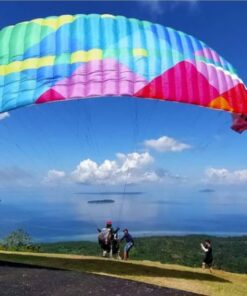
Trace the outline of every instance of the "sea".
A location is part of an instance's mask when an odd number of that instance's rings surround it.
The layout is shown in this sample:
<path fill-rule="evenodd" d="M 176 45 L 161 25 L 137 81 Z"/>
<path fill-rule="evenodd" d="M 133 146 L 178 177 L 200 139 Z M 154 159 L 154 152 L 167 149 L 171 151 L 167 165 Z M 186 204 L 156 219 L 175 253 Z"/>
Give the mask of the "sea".
<path fill-rule="evenodd" d="M 55 194 L 47 196 L 8 198 L 1 197 L 0 208 L 0 239 L 4 239 L 9 233 L 17 229 L 22 229 L 29 233 L 35 242 L 76 241 L 80 240 L 97 241 L 97 228 L 102 228 L 108 220 L 112 221 L 114 227 L 120 227 L 120 236 L 124 228 L 128 228 L 131 234 L 136 237 L 169 235 L 170 236 L 177 236 L 193 234 L 198 234 L 222 236 L 238 236 L 247 235 L 247 201 L 245 197 L 241 196 L 233 198 L 217 196 L 217 192 L 204 191 L 195 194 L 170 196 L 159 194 L 153 195 L 147 192 L 81 192 L 65 193 L 62 197 Z"/>

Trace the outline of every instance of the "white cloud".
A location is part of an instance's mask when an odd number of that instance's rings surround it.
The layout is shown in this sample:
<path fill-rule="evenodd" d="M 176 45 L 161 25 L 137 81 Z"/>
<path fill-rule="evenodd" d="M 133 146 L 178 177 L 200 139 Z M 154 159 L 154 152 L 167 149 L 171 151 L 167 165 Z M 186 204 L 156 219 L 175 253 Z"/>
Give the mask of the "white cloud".
<path fill-rule="evenodd" d="M 11 116 L 9 114 L 8 112 L 2 112 L 4 113 L 0 113 L 0 120 L 3 120 Z"/>
<path fill-rule="evenodd" d="M 188 149 L 192 148 L 191 147 L 190 145 L 180 142 L 172 138 L 166 136 L 162 136 L 161 138 L 155 139 L 146 140 L 144 143 L 145 146 L 153 149 L 160 152 L 179 152 Z"/>
<path fill-rule="evenodd" d="M 49 170 L 46 177 L 44 179 L 44 183 L 49 183 L 51 184 L 60 182 L 64 180 L 66 176 L 66 173 L 62 171 L 55 170 L 53 169 L 54 170 Z"/>
<path fill-rule="evenodd" d="M 126 171 L 132 169 L 141 168 L 149 165 L 154 162 L 153 157 L 147 152 L 139 154 L 140 153 L 134 152 L 136 153 L 131 153 L 126 155 L 118 152 L 117 157 L 122 163 L 121 171 Z"/>
<path fill-rule="evenodd" d="M 88 184 L 107 184 L 111 185 L 124 184 L 135 184 L 143 182 L 152 182 L 160 180 L 161 178 L 151 167 L 153 160 L 152 156 L 148 152 L 142 153 L 136 153 L 125 154 L 119 153 L 116 156 L 116 160 L 106 160 L 101 164 L 97 164 L 95 161 L 88 159 L 82 161 L 71 174 L 72 180 L 79 183 Z"/>
<path fill-rule="evenodd" d="M 162 1 L 162 2 L 158 0 L 153 0 L 151 1 L 141 1 L 143 6 L 148 6 L 149 10 L 150 8 L 150 13 L 154 14 L 158 14 L 159 15 L 163 13 L 163 9 L 164 9 L 165 2 Z"/>
<path fill-rule="evenodd" d="M 188 3 L 189 7 L 189 8 L 191 11 L 199 9 L 198 8 L 199 2 L 203 0 L 187 0 L 186 2 Z"/>
<path fill-rule="evenodd" d="M 93 185 L 120 185 L 127 184 L 125 185 L 144 184 L 154 182 L 164 182 L 167 184 L 182 178 L 180 176 L 171 174 L 170 172 L 162 168 L 154 168 L 154 158 L 147 152 L 139 153 L 135 152 L 130 154 L 117 153 L 114 160 L 105 159 L 101 164 L 91 159 L 86 159 L 81 161 L 72 172 L 67 172 L 56 170 L 49 170 L 46 177 L 44 178 L 43 183 L 48 184 L 56 184 L 60 183 L 70 185 L 76 184 Z"/>
<path fill-rule="evenodd" d="M 247 182 L 247 169 L 231 171 L 227 170 L 229 169 L 221 168 L 220 169 L 214 168 L 210 168 L 205 171 L 205 174 L 208 180 L 215 183 L 221 183 L 234 184 L 243 183 Z"/>
<path fill-rule="evenodd" d="M 138 1 L 138 2 L 141 7 L 145 9 L 148 9 L 149 13 L 154 16 L 161 15 L 166 11 L 172 12 L 177 9 L 182 7 L 181 6 L 182 4 L 186 5 L 185 8 L 187 7 L 188 12 L 193 12 L 193 11 L 198 9 L 198 2 L 202 0 L 185 0 L 177 1 L 175 0 L 173 1 L 148 0 L 140 1 L 142 0 Z"/>

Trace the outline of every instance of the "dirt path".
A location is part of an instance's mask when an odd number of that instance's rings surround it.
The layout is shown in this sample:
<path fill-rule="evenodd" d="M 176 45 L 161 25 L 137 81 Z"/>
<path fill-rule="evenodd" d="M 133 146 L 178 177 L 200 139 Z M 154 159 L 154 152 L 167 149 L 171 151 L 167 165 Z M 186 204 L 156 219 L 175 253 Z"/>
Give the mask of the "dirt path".
<path fill-rule="evenodd" d="M 134 296 L 143 296 L 150 295 L 154 296 L 169 295 L 187 296 L 198 295 L 198 294 L 191 293 L 173 289 L 159 287 L 142 283 L 126 280 L 90 274 L 54 269 L 43 268 L 35 266 L 5 262 L 0 262 L 0 291 L 1 296 L 73 296 Z"/>

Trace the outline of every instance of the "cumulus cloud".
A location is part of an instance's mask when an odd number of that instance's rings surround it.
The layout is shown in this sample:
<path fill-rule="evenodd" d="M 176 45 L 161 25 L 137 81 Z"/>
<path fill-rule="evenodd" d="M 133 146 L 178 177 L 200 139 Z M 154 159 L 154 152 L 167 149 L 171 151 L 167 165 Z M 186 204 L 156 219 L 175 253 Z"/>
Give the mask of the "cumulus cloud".
<path fill-rule="evenodd" d="M 0 120 L 3 120 L 11 116 L 9 114 L 8 112 L 2 112 L 4 113 L 0 113 Z"/>
<path fill-rule="evenodd" d="M 155 150 L 159 152 L 179 152 L 188 149 L 192 148 L 191 146 L 185 143 L 177 141 L 176 139 L 165 136 L 163 136 L 157 139 L 155 139 L 145 140 L 144 145 L 148 148 L 154 149 Z"/>
<path fill-rule="evenodd" d="M 171 174 L 169 171 L 162 168 L 156 168 L 154 164 L 154 158 L 147 152 L 139 153 L 135 152 L 130 154 L 118 153 L 116 154 L 116 158 L 112 160 L 106 159 L 101 164 L 91 159 L 85 159 L 80 162 L 73 171 L 67 172 L 56 170 L 50 170 L 45 178 L 44 177 L 43 183 L 49 184 L 56 184 L 61 183 L 69 185 L 77 184 L 92 185 L 124 185 L 145 184 L 151 182 L 172 182 L 182 178 L 180 176 Z"/>
<path fill-rule="evenodd" d="M 119 153 L 116 156 L 116 160 L 105 160 L 103 163 L 99 164 L 92 160 L 88 159 L 82 161 L 71 174 L 71 178 L 76 182 L 86 184 L 108 184 L 112 185 L 123 184 L 135 184 L 143 182 L 152 182 L 160 180 L 160 176 L 151 168 L 151 165 L 154 161 L 151 155 L 147 152 L 143 153 L 136 153 L 125 154 Z"/>
<path fill-rule="evenodd" d="M 243 183 L 247 182 L 247 169 L 231 171 L 227 169 L 223 168 L 208 168 L 205 172 L 205 174 L 208 180 L 212 181 L 210 182 L 220 183 L 235 184 L 239 183 Z"/>
<path fill-rule="evenodd" d="M 55 184 L 64 180 L 66 176 L 66 173 L 62 171 L 56 170 L 52 169 L 54 170 L 49 170 L 46 177 L 44 179 L 44 183 L 48 183 L 52 184 L 55 183 Z"/>

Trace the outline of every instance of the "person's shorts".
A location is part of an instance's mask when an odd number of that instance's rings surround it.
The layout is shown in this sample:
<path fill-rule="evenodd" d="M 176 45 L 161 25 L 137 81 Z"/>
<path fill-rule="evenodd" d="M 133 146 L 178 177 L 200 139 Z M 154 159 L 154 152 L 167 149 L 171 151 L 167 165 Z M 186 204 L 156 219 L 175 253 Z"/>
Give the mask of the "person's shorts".
<path fill-rule="evenodd" d="M 126 243 L 126 244 L 124 248 L 124 251 L 127 252 L 131 251 L 130 250 L 133 246 L 134 245 L 133 242 L 130 242 Z"/>

